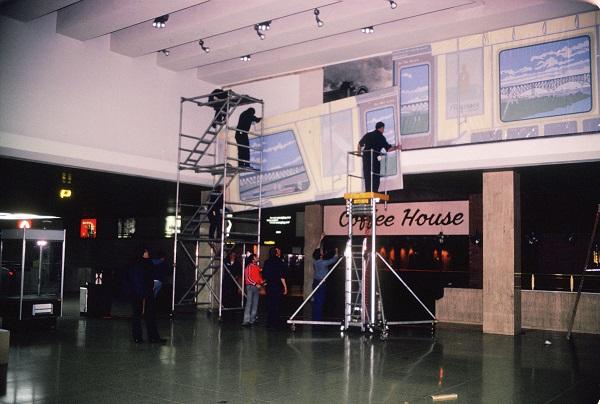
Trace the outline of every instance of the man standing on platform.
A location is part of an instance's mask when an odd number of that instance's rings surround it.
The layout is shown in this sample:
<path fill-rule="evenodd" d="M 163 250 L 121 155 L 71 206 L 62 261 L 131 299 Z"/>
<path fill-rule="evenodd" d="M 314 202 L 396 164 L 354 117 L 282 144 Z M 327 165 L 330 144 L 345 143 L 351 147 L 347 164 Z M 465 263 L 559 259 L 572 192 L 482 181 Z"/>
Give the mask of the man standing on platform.
<path fill-rule="evenodd" d="M 251 107 L 241 113 L 238 123 L 235 138 L 238 145 L 238 167 L 250 167 L 250 154 L 248 133 L 253 122 L 259 123 L 262 118 L 256 117 L 255 114 L 255 109 Z"/>
<path fill-rule="evenodd" d="M 363 136 L 359 142 L 357 152 L 362 153 L 363 175 L 365 183 L 365 192 L 379 192 L 380 172 L 381 165 L 380 161 L 382 148 L 389 152 L 400 149 L 399 145 L 392 146 L 387 141 L 383 134 L 385 130 L 385 126 L 383 122 L 377 122 L 374 131 L 368 132 Z"/>

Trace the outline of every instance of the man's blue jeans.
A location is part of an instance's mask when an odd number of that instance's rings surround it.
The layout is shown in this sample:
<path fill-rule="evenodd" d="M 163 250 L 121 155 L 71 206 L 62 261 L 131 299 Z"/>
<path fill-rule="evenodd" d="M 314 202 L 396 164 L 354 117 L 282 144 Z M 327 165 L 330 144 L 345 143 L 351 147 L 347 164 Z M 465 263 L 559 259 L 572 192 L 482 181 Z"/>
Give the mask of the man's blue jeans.
<path fill-rule="evenodd" d="M 245 306 L 243 323 L 254 323 L 256 319 L 259 300 L 259 288 L 255 286 L 251 285 L 246 285 L 246 306 Z"/>
<path fill-rule="evenodd" d="M 323 310 L 325 301 L 326 293 L 326 282 L 321 285 L 321 286 L 315 293 L 313 296 L 312 315 L 312 321 L 321 321 L 323 318 Z M 313 279 L 313 291 L 317 287 L 321 280 Z"/>

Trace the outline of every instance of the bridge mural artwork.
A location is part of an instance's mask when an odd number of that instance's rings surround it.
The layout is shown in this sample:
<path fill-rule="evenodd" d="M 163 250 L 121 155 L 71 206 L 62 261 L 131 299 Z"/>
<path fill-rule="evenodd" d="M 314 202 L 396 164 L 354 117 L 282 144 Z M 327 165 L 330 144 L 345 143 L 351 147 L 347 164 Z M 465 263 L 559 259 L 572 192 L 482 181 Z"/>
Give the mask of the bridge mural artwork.
<path fill-rule="evenodd" d="M 378 121 L 385 121 L 386 127 L 385 135 L 391 145 L 401 143 L 402 151 L 451 145 L 461 145 L 553 136 L 580 135 L 590 136 L 590 142 L 597 142 L 600 130 L 598 45 L 600 11 L 559 18 L 552 21 L 508 28 L 399 50 L 388 56 L 393 66 L 393 86 L 266 118 L 264 122 L 263 189 L 267 206 L 301 203 L 342 197 L 347 185 L 346 164 L 347 152 L 355 150 L 360 137 Z M 401 189 L 403 185 L 401 155 L 400 151 L 385 156 L 381 190 Z M 256 172 L 241 175 L 238 186 L 240 199 L 251 200 L 258 196 Z M 350 160 L 349 173 L 361 176 L 361 160 Z M 354 193 L 362 189 L 362 180 L 350 177 L 349 182 Z M 253 165 L 260 158 L 252 154 Z"/>
<path fill-rule="evenodd" d="M 573 38 L 508 50 L 500 51 L 500 96 L 501 120 L 505 122 L 587 112 L 592 108 L 590 39 L 587 35 Z"/>

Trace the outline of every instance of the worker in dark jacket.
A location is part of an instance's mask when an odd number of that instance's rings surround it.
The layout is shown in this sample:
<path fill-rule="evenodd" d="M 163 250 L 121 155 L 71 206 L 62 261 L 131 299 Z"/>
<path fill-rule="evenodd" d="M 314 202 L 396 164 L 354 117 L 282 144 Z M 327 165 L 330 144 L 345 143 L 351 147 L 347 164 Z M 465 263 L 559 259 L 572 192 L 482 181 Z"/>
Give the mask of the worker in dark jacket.
<path fill-rule="evenodd" d="M 280 326 L 280 311 L 281 299 L 283 295 L 287 295 L 287 286 L 285 277 L 286 267 L 281 258 L 281 249 L 274 247 L 269 250 L 269 258 L 265 261 L 262 274 L 266 282 L 266 299 L 268 315 L 267 322 L 268 328 L 276 328 Z"/>
<path fill-rule="evenodd" d="M 401 146 L 393 146 L 389 144 L 383 134 L 385 130 L 385 126 L 383 122 L 377 122 L 375 130 L 367 133 L 362 137 L 358 145 L 358 153 L 362 153 L 363 175 L 365 183 L 365 192 L 378 192 L 380 181 L 380 165 L 381 150 L 391 151 L 398 150 Z"/>
<path fill-rule="evenodd" d="M 139 343 L 143 342 L 141 320 L 143 311 L 146 325 L 148 341 L 155 343 L 163 343 L 167 341 L 159 337 L 156 322 L 156 308 L 153 290 L 154 286 L 154 266 L 150 258 L 149 250 L 144 247 L 142 255 L 127 272 L 126 280 L 132 306 L 132 330 L 134 342 Z"/>
<path fill-rule="evenodd" d="M 227 97 L 227 91 L 220 89 L 214 89 L 209 96 L 208 101 L 213 104 L 211 105 L 214 110 L 214 115 L 213 122 L 211 126 L 215 128 L 220 125 L 225 123 L 226 114 L 226 110 L 225 106 Z"/>
<path fill-rule="evenodd" d="M 211 192 L 208 202 L 207 212 L 209 223 L 209 239 L 221 239 L 221 234 L 222 218 L 224 205 L 223 194 L 223 187 L 220 185 L 214 188 Z"/>
<path fill-rule="evenodd" d="M 235 138 L 238 145 L 238 167 L 250 167 L 250 154 L 248 133 L 253 122 L 259 123 L 262 118 L 256 117 L 255 114 L 255 109 L 251 107 L 241 113 L 238 123 Z"/>

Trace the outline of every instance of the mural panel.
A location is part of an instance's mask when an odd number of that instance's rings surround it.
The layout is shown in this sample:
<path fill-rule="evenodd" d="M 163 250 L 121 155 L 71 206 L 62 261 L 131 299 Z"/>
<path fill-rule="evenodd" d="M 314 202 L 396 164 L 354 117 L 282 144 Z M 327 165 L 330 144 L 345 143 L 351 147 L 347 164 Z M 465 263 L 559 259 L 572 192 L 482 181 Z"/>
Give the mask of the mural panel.
<path fill-rule="evenodd" d="M 507 122 L 572 114 L 590 111 L 592 107 L 590 38 L 586 35 L 572 38 L 502 51 L 499 56 L 500 74 L 500 120 Z"/>
<path fill-rule="evenodd" d="M 305 191 L 309 186 L 309 181 L 302 157 L 293 131 L 289 130 L 250 140 L 250 148 L 258 148 L 262 146 L 262 197 L 265 198 L 285 195 Z M 257 199 L 259 195 L 259 173 L 242 173 L 240 177 L 240 200 L 248 200 Z M 260 167 L 261 153 L 251 149 L 251 166 Z"/>

